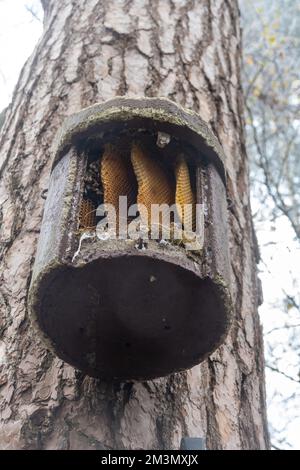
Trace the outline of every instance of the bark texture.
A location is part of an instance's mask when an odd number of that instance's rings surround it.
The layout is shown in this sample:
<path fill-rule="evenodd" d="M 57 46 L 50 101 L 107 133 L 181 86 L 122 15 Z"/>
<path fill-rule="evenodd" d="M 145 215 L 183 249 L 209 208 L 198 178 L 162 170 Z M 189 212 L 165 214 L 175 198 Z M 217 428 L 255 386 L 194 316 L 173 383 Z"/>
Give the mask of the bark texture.
<path fill-rule="evenodd" d="M 99 449 L 106 448 L 133 449 L 178 449 L 182 435 L 206 437 L 208 449 L 265 449 L 268 445 L 265 401 L 263 348 L 257 311 L 258 293 L 249 193 L 248 173 L 243 131 L 243 106 L 240 79 L 241 35 L 236 0 L 67 0 L 44 0 L 45 16 L 44 33 L 32 56 L 24 66 L 0 135 L 1 270 L 0 303 L 0 447 L 8 449 Z M 232 283 L 235 318 L 227 341 L 204 363 L 187 372 L 145 383 L 108 383 L 85 376 L 47 352 L 30 324 L 26 305 L 31 269 L 34 259 L 51 163 L 50 146 L 56 131 L 66 116 L 90 104 L 123 94 L 131 96 L 165 96 L 197 111 L 212 127 L 219 138 L 227 157 L 228 181 L 228 210 L 231 253 Z"/>

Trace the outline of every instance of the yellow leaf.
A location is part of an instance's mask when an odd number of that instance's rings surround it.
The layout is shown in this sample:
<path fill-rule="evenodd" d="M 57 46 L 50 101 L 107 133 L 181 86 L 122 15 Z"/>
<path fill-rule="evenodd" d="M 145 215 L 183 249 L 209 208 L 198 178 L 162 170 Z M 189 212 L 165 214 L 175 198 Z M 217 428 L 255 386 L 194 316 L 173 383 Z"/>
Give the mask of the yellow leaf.
<path fill-rule="evenodd" d="M 261 93 L 261 89 L 257 87 L 256 86 L 253 90 L 253 95 L 257 97 L 259 97 Z"/>
<path fill-rule="evenodd" d="M 267 38 L 268 43 L 272 46 L 274 46 L 276 43 L 276 36 L 274 35 L 269 35 Z"/>

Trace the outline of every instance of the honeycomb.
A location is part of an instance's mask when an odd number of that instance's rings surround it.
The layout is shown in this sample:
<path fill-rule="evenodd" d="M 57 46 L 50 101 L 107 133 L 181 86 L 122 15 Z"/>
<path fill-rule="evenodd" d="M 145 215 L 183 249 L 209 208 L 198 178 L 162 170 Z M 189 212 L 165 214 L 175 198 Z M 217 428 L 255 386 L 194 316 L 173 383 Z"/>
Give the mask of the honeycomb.
<path fill-rule="evenodd" d="M 192 189 L 190 178 L 189 169 L 186 161 L 182 154 L 177 158 L 175 169 L 176 185 L 175 200 L 176 204 L 182 209 L 177 212 L 181 215 L 181 221 L 183 225 L 186 216 L 187 219 L 188 227 L 195 230 L 196 223 L 195 196 Z M 184 205 L 191 204 L 194 206 L 191 214 L 190 211 L 184 212 Z"/>
<path fill-rule="evenodd" d="M 128 207 L 136 202 L 136 183 L 134 174 L 129 161 L 116 146 L 110 144 L 106 144 L 100 165 L 100 172 L 104 195 L 104 204 L 111 204 L 115 207 L 117 219 L 117 227 L 118 229 L 119 213 L 119 196 L 127 196 Z"/>
<path fill-rule="evenodd" d="M 166 204 L 171 206 L 175 203 L 181 210 L 178 211 L 182 225 L 186 222 L 187 227 L 195 231 L 196 219 L 195 196 L 192 187 L 188 164 L 183 154 L 178 155 L 175 161 L 174 170 L 175 188 L 171 177 L 160 164 L 141 143 L 134 142 L 131 147 L 131 151 L 122 145 L 106 144 L 101 159 L 97 161 L 98 169 L 100 167 L 100 181 L 98 173 L 99 188 L 94 189 L 95 183 L 93 173 L 86 182 L 86 186 L 88 193 L 83 199 L 80 210 L 80 228 L 86 229 L 96 227 L 96 203 L 90 194 L 103 194 L 103 203 L 112 204 L 116 210 L 117 222 L 116 230 L 118 234 L 119 220 L 119 196 L 127 196 L 127 203 L 128 207 L 137 202 L 143 224 L 150 229 L 151 217 L 151 204 Z M 185 204 L 193 205 L 192 213 L 184 211 Z M 161 233 L 162 219 L 158 221 L 160 234 Z M 145 206 L 147 213 L 143 212 L 141 205 Z M 108 211 L 107 218 L 110 215 Z"/>
<path fill-rule="evenodd" d="M 162 167 L 142 148 L 140 144 L 134 143 L 131 152 L 131 161 L 138 184 L 138 191 L 137 202 L 138 206 L 143 205 L 147 208 L 148 216 L 146 220 L 144 214 L 140 211 L 142 222 L 149 227 L 151 220 L 151 204 L 164 204 L 172 205 L 174 202 L 174 192 L 172 183 Z"/>
<path fill-rule="evenodd" d="M 96 210 L 95 206 L 91 200 L 87 199 L 83 199 L 81 202 L 79 214 L 79 228 L 82 229 L 90 229 L 95 227 L 96 223 L 96 216 L 95 212 Z"/>

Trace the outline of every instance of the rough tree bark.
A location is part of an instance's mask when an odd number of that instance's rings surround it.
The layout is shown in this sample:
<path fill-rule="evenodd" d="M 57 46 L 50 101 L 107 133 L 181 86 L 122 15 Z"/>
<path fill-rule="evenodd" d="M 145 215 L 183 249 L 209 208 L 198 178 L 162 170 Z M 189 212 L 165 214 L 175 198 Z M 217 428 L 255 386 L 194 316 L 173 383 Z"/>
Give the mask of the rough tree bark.
<path fill-rule="evenodd" d="M 237 0 L 113 0 L 109 2 L 98 0 L 43 0 L 45 15 L 44 33 L 32 56 L 24 66 L 0 135 L 1 269 L 0 300 L 0 447 L 14 449 L 95 449 L 108 448 L 131 449 L 178 449 L 181 436 L 206 436 L 208 449 L 264 449 L 268 447 L 268 437 L 265 402 L 263 346 L 257 309 L 258 295 L 253 234 L 249 198 L 248 170 L 244 142 L 243 106 L 240 77 L 241 38 Z M 123 94 L 168 97 L 199 112 L 212 127 L 218 136 L 227 156 L 228 182 L 228 213 L 232 263 L 232 287 L 235 317 L 228 339 L 206 362 L 187 372 L 145 383 L 108 383 L 85 376 L 47 352 L 32 328 L 28 316 L 26 301 L 51 164 L 50 146 L 57 129 L 66 116 L 90 104 Z"/>

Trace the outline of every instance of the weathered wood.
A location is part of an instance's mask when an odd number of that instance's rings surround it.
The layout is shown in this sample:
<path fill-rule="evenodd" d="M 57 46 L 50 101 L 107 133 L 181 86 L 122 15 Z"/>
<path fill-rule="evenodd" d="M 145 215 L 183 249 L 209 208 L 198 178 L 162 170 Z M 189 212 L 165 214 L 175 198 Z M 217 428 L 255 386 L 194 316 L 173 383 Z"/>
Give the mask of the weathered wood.
<path fill-rule="evenodd" d="M 68 118 L 56 143 L 56 158 L 50 181 L 34 268 L 29 298 L 31 312 L 35 322 L 51 350 L 61 358 L 92 376 L 117 380 L 148 380 L 190 368 L 203 360 L 224 341 L 232 319 L 230 288 L 227 223 L 226 189 L 216 167 L 224 178 L 223 153 L 216 138 L 200 116 L 167 100 L 159 99 L 134 99 L 119 98 L 86 109 Z M 78 217 L 89 141 L 100 150 L 105 142 L 141 129 L 148 133 L 169 132 L 171 147 L 173 142 L 187 155 L 192 145 L 194 166 L 201 164 L 206 178 L 199 190 L 205 194 L 205 204 L 200 209 L 205 212 L 204 223 L 209 227 L 201 250 L 195 254 L 173 244 L 170 240 L 163 245 L 153 241 L 141 250 L 137 250 L 135 240 L 114 240 L 113 244 L 88 237 L 85 241 L 85 257 L 79 249 L 75 254 L 78 242 Z"/>
<path fill-rule="evenodd" d="M 154 131 L 160 131 L 168 133 L 184 140 L 186 144 L 192 145 L 197 149 L 198 155 L 214 163 L 225 183 L 226 175 L 224 164 L 225 156 L 218 140 L 206 122 L 195 112 L 184 108 L 166 98 L 136 98 L 118 97 L 108 101 L 90 106 L 67 118 L 56 136 L 53 147 L 54 157 L 54 166 L 72 145 L 79 147 L 86 144 L 86 140 L 92 135 L 101 134 L 106 132 L 117 133 L 124 130 L 124 125 L 128 130 L 143 128 Z"/>

